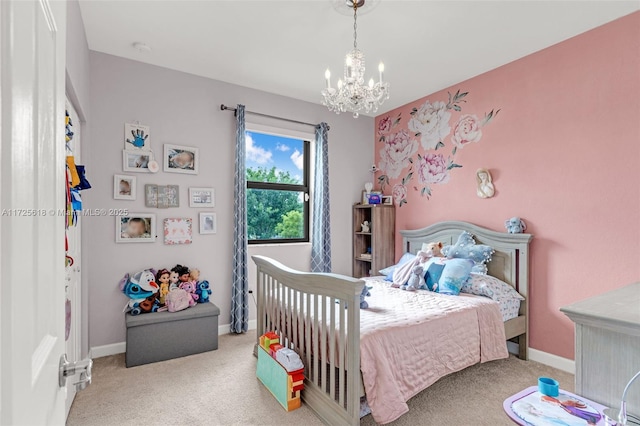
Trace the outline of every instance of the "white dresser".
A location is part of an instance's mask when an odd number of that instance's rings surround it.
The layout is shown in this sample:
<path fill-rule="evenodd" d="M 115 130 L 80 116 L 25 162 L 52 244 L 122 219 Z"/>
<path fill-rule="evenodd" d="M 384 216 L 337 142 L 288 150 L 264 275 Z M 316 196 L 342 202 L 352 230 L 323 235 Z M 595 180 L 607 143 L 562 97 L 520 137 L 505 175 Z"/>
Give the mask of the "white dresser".
<path fill-rule="evenodd" d="M 622 393 L 626 384 L 640 369 L 640 282 L 560 308 L 575 324 L 575 362 L 576 366 L 575 383 L 576 393 L 606 406 L 619 409 Z M 628 412 L 640 417 L 640 380 L 636 380 L 630 388 L 627 396 Z"/>

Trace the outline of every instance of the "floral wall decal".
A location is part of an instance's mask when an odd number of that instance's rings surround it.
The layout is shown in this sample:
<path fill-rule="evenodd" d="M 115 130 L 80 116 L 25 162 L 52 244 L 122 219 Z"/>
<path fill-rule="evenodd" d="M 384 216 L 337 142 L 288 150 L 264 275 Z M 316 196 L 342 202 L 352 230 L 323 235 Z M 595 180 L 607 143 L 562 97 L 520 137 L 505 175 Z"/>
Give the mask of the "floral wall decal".
<path fill-rule="evenodd" d="M 452 114 L 462 112 L 462 104 L 466 103 L 466 98 L 469 93 L 458 90 L 455 94 L 448 93 L 448 100 L 431 102 L 427 99 L 422 105 L 411 109 L 405 126 L 401 112 L 393 116 L 388 115 L 380 118 L 377 123 L 378 142 L 384 144 L 379 151 L 379 169 L 383 174 L 377 178 L 383 192 L 386 186 L 390 186 L 395 204 L 401 207 L 407 203 L 407 192 L 411 182 L 415 180 L 411 188 L 427 198 L 431 198 L 433 185 L 445 184 L 449 181 L 451 170 L 463 166 L 455 162 L 456 153 L 470 144 L 479 142 L 483 135 L 482 130 L 501 110 L 492 110 L 480 120 L 476 114 L 461 114 L 451 126 Z M 447 154 L 443 153 L 449 145 L 450 150 Z"/>

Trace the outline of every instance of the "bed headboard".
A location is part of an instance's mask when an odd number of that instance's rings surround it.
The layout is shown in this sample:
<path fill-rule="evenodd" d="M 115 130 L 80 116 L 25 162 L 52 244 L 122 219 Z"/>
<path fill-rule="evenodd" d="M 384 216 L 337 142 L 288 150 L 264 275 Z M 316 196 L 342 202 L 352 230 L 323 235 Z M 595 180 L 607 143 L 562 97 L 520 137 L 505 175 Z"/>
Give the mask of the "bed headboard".
<path fill-rule="evenodd" d="M 487 266 L 489 274 L 510 284 L 521 294 L 526 298 L 528 294 L 528 278 L 529 244 L 533 236 L 529 234 L 512 234 L 493 231 L 467 222 L 457 221 L 445 221 L 420 229 L 399 231 L 403 238 L 403 245 L 404 251 L 415 253 L 421 249 L 423 243 L 441 242 L 445 245 L 454 245 L 462 231 L 467 231 L 473 235 L 477 244 L 484 244 L 493 247 L 495 252 Z"/>

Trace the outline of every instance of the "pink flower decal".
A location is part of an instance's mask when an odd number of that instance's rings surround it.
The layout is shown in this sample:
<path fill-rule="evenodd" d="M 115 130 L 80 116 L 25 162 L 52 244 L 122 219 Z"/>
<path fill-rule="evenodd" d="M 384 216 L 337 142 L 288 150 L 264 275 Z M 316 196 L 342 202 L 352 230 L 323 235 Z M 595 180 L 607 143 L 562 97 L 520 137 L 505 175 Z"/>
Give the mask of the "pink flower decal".
<path fill-rule="evenodd" d="M 406 202 L 406 198 L 407 192 L 406 186 L 401 184 L 396 184 L 392 189 L 392 195 L 396 205 L 402 205 L 403 201 Z"/>
<path fill-rule="evenodd" d="M 436 184 L 443 184 L 449 182 L 449 173 L 446 161 L 442 154 L 427 153 L 424 157 L 418 156 L 418 178 L 421 183 L 425 185 Z"/>
<path fill-rule="evenodd" d="M 391 129 L 392 123 L 391 119 L 388 115 L 379 121 L 378 126 L 378 134 L 380 135 L 388 133 Z"/>
<path fill-rule="evenodd" d="M 401 130 L 400 132 L 391 134 L 386 138 L 384 147 L 380 151 L 380 157 L 379 168 L 386 173 L 388 177 L 394 179 L 399 177 L 403 169 L 409 166 L 411 156 L 417 152 L 418 145 L 416 140 L 411 139 L 409 133 L 405 130 Z"/>
<path fill-rule="evenodd" d="M 466 145 L 472 142 L 478 142 L 482 136 L 482 132 L 480 128 L 480 123 L 476 115 L 466 114 L 460 117 L 454 128 L 454 132 L 451 139 L 452 143 L 458 148 L 462 148 Z"/>

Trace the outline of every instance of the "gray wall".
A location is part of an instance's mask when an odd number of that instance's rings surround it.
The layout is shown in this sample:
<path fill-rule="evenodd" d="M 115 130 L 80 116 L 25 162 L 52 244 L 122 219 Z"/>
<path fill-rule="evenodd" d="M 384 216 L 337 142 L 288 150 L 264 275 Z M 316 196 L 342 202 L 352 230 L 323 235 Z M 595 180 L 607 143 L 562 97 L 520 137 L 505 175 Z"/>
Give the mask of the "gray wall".
<path fill-rule="evenodd" d="M 352 118 L 350 114 L 335 115 L 322 106 L 91 51 L 90 58 L 92 124 L 90 157 L 87 161 L 90 180 L 93 186 L 83 200 L 86 208 L 126 208 L 133 212 L 155 212 L 159 223 L 166 217 L 192 217 L 196 228 L 199 209 L 189 209 L 187 195 L 189 186 L 211 186 L 215 188 L 218 231 L 216 235 L 200 235 L 195 231 L 192 245 L 165 246 L 161 239 L 152 244 L 115 244 L 115 219 L 111 217 L 90 217 L 84 219 L 89 240 L 84 249 L 89 251 L 89 278 L 90 344 L 92 348 L 123 342 L 126 337 L 122 310 L 128 299 L 118 290 L 117 283 L 126 272 L 133 272 L 149 266 L 170 268 L 177 263 L 200 268 L 202 277 L 212 282 L 212 300 L 221 308 L 220 325 L 228 324 L 230 315 L 233 217 L 233 184 L 235 121 L 232 113 L 218 110 L 221 103 L 233 106 L 239 102 L 251 110 L 313 123 L 325 121 L 332 127 L 329 135 L 332 236 L 332 249 L 334 272 L 351 274 L 351 205 L 359 199 L 363 183 L 372 178 L 368 170 L 372 162 L 373 119 L 368 117 Z M 200 172 L 197 176 L 168 173 L 146 174 L 136 172 L 138 197 L 136 201 L 113 200 L 113 174 L 122 174 L 123 123 L 137 120 L 151 127 L 151 146 L 157 159 L 161 158 L 163 142 L 198 147 L 201 155 Z M 166 210 L 144 208 L 143 188 L 146 183 L 180 185 L 180 207 Z M 268 255 L 296 268 L 309 269 L 309 244 L 293 246 L 272 246 L 252 247 L 250 252 Z M 253 268 L 249 285 L 255 289 Z M 251 303 L 251 318 L 255 318 L 255 307 Z M 318 89 L 323 85 L 319 78 Z"/>
<path fill-rule="evenodd" d="M 83 155 L 87 156 L 91 148 L 89 127 L 90 121 L 90 100 L 89 51 L 86 36 L 79 5 L 77 0 L 69 0 L 67 4 L 67 29 L 66 52 L 66 88 L 67 96 L 71 101 L 80 117 L 80 123 L 74 123 L 75 127 L 80 126 L 83 144 Z M 82 356 L 87 356 L 89 349 L 88 302 L 89 298 L 88 277 L 88 261 L 90 254 L 88 250 L 84 250 L 81 263 L 82 273 L 82 313 L 81 348 Z M 88 241 L 87 232 L 84 232 L 81 244 L 86 246 Z"/>

